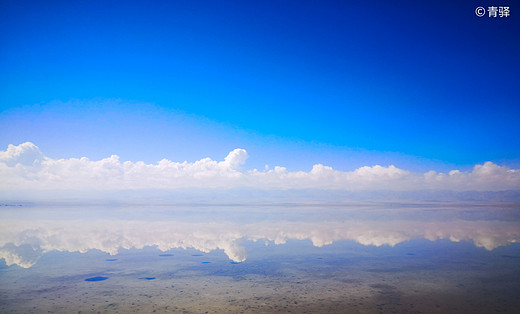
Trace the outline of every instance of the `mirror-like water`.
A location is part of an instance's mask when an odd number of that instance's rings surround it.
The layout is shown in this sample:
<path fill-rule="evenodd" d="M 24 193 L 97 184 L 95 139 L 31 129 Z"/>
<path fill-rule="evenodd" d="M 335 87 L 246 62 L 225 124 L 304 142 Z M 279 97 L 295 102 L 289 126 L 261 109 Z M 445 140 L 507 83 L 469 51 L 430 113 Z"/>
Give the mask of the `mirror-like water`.
<path fill-rule="evenodd" d="M 326 312 L 379 313 L 516 312 L 520 305 L 517 296 L 520 292 L 520 218 L 516 206 L 370 205 L 358 206 L 188 206 L 3 206 L 0 215 L 0 312 L 8 313 L 101 311 L 120 312 Z"/>

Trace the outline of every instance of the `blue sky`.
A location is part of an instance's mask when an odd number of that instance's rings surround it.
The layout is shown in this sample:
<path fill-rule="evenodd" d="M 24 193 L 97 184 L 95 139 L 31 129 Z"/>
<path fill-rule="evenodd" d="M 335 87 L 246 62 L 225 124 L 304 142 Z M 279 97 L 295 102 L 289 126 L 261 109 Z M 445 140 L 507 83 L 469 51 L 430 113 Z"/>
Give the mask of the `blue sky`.
<path fill-rule="evenodd" d="M 153 162 L 163 158 L 192 161 L 208 156 L 220 160 L 236 147 L 244 148 L 251 154 L 246 167 L 262 167 L 267 164 L 307 170 L 314 164 L 321 163 L 347 171 L 363 165 L 392 164 L 409 169 L 467 167 L 487 161 L 513 166 L 520 165 L 520 111 L 518 92 L 520 65 L 519 23 L 512 4 L 509 18 L 477 18 L 474 13 L 476 6 L 498 4 L 473 1 L 400 1 L 390 3 L 383 1 L 133 1 L 2 1 L 0 5 L 0 146 L 32 141 L 47 155 L 54 158 L 81 157 L 100 159 L 116 153 L 124 160 Z"/>

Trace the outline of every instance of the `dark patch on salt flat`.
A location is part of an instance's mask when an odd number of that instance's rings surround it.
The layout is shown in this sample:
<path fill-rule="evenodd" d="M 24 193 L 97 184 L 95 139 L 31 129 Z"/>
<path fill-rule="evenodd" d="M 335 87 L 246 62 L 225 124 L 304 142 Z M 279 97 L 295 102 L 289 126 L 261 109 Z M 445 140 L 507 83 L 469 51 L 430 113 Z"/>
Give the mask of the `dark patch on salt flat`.
<path fill-rule="evenodd" d="M 108 277 L 98 276 L 94 277 L 93 277 L 85 279 L 85 281 L 92 282 L 100 281 L 104 281 L 104 280 L 108 279 Z"/>
<path fill-rule="evenodd" d="M 141 277 L 137 279 L 148 280 L 153 280 L 157 278 L 154 277 Z"/>
<path fill-rule="evenodd" d="M 191 256 L 197 257 L 204 256 L 201 254 L 194 254 Z"/>
<path fill-rule="evenodd" d="M 239 264 L 241 263 L 237 262 L 232 261 L 232 262 L 229 263 L 231 264 Z"/>
<path fill-rule="evenodd" d="M 206 261 L 205 261 L 200 263 L 204 264 L 208 264 L 212 262 Z"/>
<path fill-rule="evenodd" d="M 369 286 L 375 289 L 386 290 L 393 290 L 397 287 L 386 284 L 372 284 L 374 285 L 371 285 Z"/>
<path fill-rule="evenodd" d="M 110 261 L 110 262 L 119 260 L 117 259 L 106 259 L 106 261 Z"/>

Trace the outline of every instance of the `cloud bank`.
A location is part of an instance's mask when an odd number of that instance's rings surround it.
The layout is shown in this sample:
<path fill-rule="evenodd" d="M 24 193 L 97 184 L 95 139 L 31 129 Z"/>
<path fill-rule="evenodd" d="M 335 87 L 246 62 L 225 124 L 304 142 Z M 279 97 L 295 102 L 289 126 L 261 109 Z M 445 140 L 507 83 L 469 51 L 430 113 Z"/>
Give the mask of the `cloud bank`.
<path fill-rule="evenodd" d="M 398 191 L 431 190 L 474 191 L 500 191 L 520 189 L 520 169 L 513 169 L 490 162 L 475 165 L 471 171 L 453 170 L 447 173 L 432 171 L 421 173 L 412 172 L 392 166 L 365 166 L 352 171 L 340 171 L 321 164 L 314 165 L 310 171 L 288 171 L 285 167 L 277 166 L 272 169 L 260 170 L 243 168 L 249 154 L 243 149 L 232 150 L 221 162 L 206 158 L 193 162 L 177 162 L 163 159 L 154 164 L 148 164 L 141 162 L 122 161 L 115 155 L 96 161 L 86 158 L 52 159 L 45 156 L 35 144 L 27 142 L 19 145 L 9 145 L 6 151 L 0 151 L 0 190 L 6 191 L 43 190 L 115 190 L 206 188 L 248 188 L 268 190 L 305 189 L 359 191 L 381 190 Z"/>
<path fill-rule="evenodd" d="M 350 240 L 366 246 L 394 246 L 400 243 L 414 239 L 426 239 L 432 241 L 446 239 L 454 242 L 471 241 L 477 246 L 490 250 L 520 241 L 520 226 L 518 222 L 500 221 L 409 221 L 403 220 L 377 221 L 308 222 L 266 221 L 248 224 L 227 222 L 140 221 L 118 220 L 72 220 L 6 220 L 0 221 L 0 258 L 4 258 L 7 265 L 18 265 L 25 268 L 33 266 L 43 254 L 53 251 L 79 252 L 83 253 L 95 249 L 114 255 L 121 249 L 156 247 L 163 252 L 177 248 L 193 248 L 207 253 L 216 250 L 221 250 L 232 260 L 238 262 L 246 261 L 247 255 L 243 241 L 259 241 L 279 245 L 284 244 L 289 240 L 310 240 L 314 246 L 320 247 L 344 240 Z"/>

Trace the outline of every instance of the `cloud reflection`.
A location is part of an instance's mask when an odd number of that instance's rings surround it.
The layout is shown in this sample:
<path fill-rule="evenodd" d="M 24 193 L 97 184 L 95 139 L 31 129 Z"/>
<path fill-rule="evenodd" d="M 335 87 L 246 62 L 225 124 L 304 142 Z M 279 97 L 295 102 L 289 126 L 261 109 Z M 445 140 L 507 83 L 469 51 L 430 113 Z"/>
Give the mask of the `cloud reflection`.
<path fill-rule="evenodd" d="M 247 259 L 247 252 L 241 244 L 245 241 L 266 241 L 280 246 L 290 240 L 311 240 L 314 246 L 320 247 L 344 240 L 351 240 L 364 245 L 381 246 L 386 245 L 393 246 L 412 239 L 426 239 L 432 241 L 447 239 L 454 242 L 471 241 L 478 247 L 482 247 L 488 250 L 518 242 L 520 238 L 520 226 L 519 222 L 499 221 L 466 221 L 462 220 L 425 222 L 404 220 L 386 221 L 301 222 L 277 221 L 267 221 L 245 224 L 230 222 L 211 222 L 205 223 L 164 221 L 90 220 L 61 221 L 51 220 L 28 221 L 14 220 L 3 220 L 0 224 L 0 258 L 4 258 L 7 265 L 18 265 L 25 268 L 33 266 L 41 255 L 51 251 L 84 252 L 95 249 L 114 255 L 121 249 L 142 248 L 150 246 L 165 251 L 176 248 L 193 248 L 206 253 L 215 250 L 222 250 L 232 261 L 241 262 Z"/>

